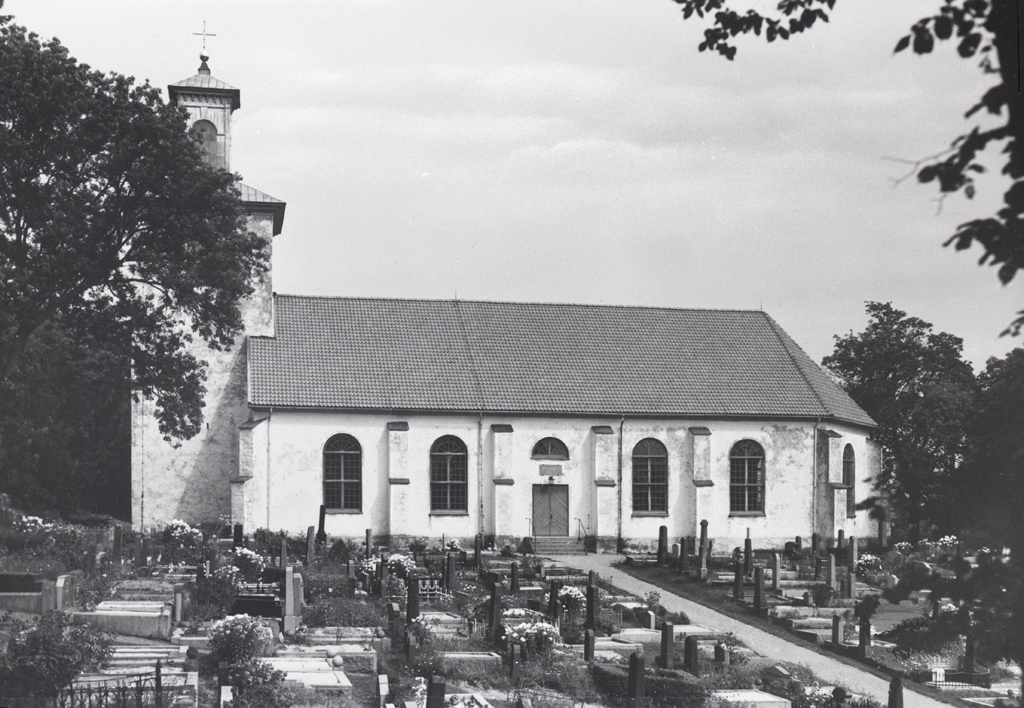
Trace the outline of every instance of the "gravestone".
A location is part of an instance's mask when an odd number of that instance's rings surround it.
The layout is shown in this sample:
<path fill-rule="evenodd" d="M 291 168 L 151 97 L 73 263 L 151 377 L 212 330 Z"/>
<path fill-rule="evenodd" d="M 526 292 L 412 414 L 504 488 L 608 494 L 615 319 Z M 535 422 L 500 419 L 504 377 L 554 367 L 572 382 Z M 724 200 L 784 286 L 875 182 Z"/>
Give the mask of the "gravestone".
<path fill-rule="evenodd" d="M 854 572 L 848 572 L 843 584 L 843 596 L 847 599 L 856 599 L 856 578 Z"/>
<path fill-rule="evenodd" d="M 702 545 L 700 549 L 699 566 L 699 577 L 701 580 L 705 580 L 709 578 L 708 567 L 707 547 Z"/>
<path fill-rule="evenodd" d="M 588 585 L 586 589 L 586 627 L 592 628 L 597 626 L 599 614 L 599 589 L 594 585 Z"/>
<path fill-rule="evenodd" d="M 146 560 L 144 552 L 144 539 L 141 533 L 135 537 L 134 554 L 134 564 L 137 569 L 146 565 Z"/>
<path fill-rule="evenodd" d="M 661 640 L 660 667 L 667 670 L 674 669 L 673 663 L 674 659 L 674 624 L 669 622 L 662 623 Z"/>
<path fill-rule="evenodd" d="M 522 647 L 518 644 L 514 644 L 509 653 L 509 676 L 512 683 L 514 684 L 518 683 L 520 668 L 523 660 L 522 651 Z"/>
<path fill-rule="evenodd" d="M 382 599 L 387 597 L 389 580 L 388 552 L 382 552 L 381 557 L 379 574 L 380 578 L 380 593 L 379 595 Z"/>
<path fill-rule="evenodd" d="M 657 553 L 657 563 L 660 565 L 664 565 L 667 559 L 668 545 L 668 531 L 667 526 L 659 526 L 659 531 Z"/>
<path fill-rule="evenodd" d="M 743 573 L 741 564 L 737 561 L 734 565 L 733 599 L 738 600 L 743 600 Z"/>
<path fill-rule="evenodd" d="M 975 672 L 976 639 L 972 628 L 969 628 L 966 633 L 965 640 L 965 653 L 963 663 L 964 671 L 969 672 Z"/>
<path fill-rule="evenodd" d="M 548 610 L 547 614 L 553 618 L 558 617 L 560 605 L 558 593 L 561 588 L 561 583 L 556 580 L 550 580 L 549 587 Z"/>
<path fill-rule="evenodd" d="M 388 618 L 389 622 L 390 634 L 393 642 L 402 634 L 402 622 L 400 604 L 393 602 L 387 605 Z"/>
<path fill-rule="evenodd" d="M 860 624 L 859 633 L 859 651 L 863 657 L 866 653 L 867 649 L 871 647 L 871 627 L 870 620 L 866 619 L 863 619 Z"/>
<path fill-rule="evenodd" d="M 377 678 L 376 691 L 376 696 L 377 708 L 385 708 L 390 692 L 389 683 L 387 674 L 379 674 Z"/>
<path fill-rule="evenodd" d="M 474 567 L 478 568 L 481 567 L 483 539 L 481 534 L 477 534 L 474 538 Z"/>
<path fill-rule="evenodd" d="M 753 569 L 753 564 L 752 541 L 749 527 L 746 530 L 746 536 L 744 542 L 744 574 L 749 576 Z"/>
<path fill-rule="evenodd" d="M 243 525 L 240 523 L 236 523 L 233 527 L 233 549 L 236 549 L 244 545 L 243 538 Z"/>
<path fill-rule="evenodd" d="M 286 538 L 282 537 L 281 544 L 279 566 L 282 570 L 288 566 L 288 547 Z"/>
<path fill-rule="evenodd" d="M 598 581 L 599 577 L 596 571 L 590 570 L 588 573 L 588 583 L 587 581 L 588 586 L 597 586 Z"/>
<path fill-rule="evenodd" d="M 823 562 L 821 557 L 816 555 L 814 558 L 814 581 L 820 581 L 821 579 L 823 566 Z"/>
<path fill-rule="evenodd" d="M 426 708 L 444 708 L 446 696 L 446 688 L 444 676 L 432 675 L 428 682 L 427 691 Z"/>
<path fill-rule="evenodd" d="M 510 592 L 514 594 L 520 591 L 519 569 L 518 562 L 512 561 L 510 565 Z"/>
<path fill-rule="evenodd" d="M 723 643 L 717 643 L 714 648 L 714 659 L 717 664 L 724 666 L 730 666 L 730 653 L 727 646 Z"/>
<path fill-rule="evenodd" d="M 779 553 L 772 553 L 772 591 L 778 593 L 781 588 L 781 557 Z"/>
<path fill-rule="evenodd" d="M 419 592 L 419 578 L 410 576 L 408 585 L 407 604 L 407 609 L 406 613 L 407 619 L 407 623 L 418 617 L 420 613 L 419 606 L 420 595 Z"/>
<path fill-rule="evenodd" d="M 888 697 L 887 708 L 903 708 L 904 704 L 903 697 L 903 688 L 901 679 L 899 676 L 895 676 L 890 683 Z"/>
<path fill-rule="evenodd" d="M 589 662 L 594 660 L 594 656 L 596 640 L 596 636 L 593 629 L 586 629 L 584 636 L 584 660 Z"/>
<path fill-rule="evenodd" d="M 859 550 L 856 537 L 851 536 L 848 543 L 849 549 L 847 557 L 848 563 L 848 567 L 851 573 L 855 573 L 859 558 Z"/>
<path fill-rule="evenodd" d="M 365 529 L 365 543 L 366 549 L 364 557 L 368 559 L 373 555 L 373 550 L 372 529 Z"/>
<path fill-rule="evenodd" d="M 325 505 L 320 505 L 319 510 L 318 528 L 315 539 L 316 545 L 323 546 L 327 543 L 327 538 L 325 528 L 326 509 Z"/>
<path fill-rule="evenodd" d="M 759 613 L 763 612 L 766 608 L 764 577 L 764 568 L 759 566 L 754 569 L 754 610 Z"/>
<path fill-rule="evenodd" d="M 627 689 L 627 697 L 628 705 L 632 708 L 640 708 L 644 703 L 644 658 L 635 652 L 630 655 L 629 671 Z"/>
<path fill-rule="evenodd" d="M 841 561 L 845 560 L 845 552 L 846 548 L 845 539 L 845 531 L 841 529 L 838 531 L 835 549 L 836 551 L 837 560 Z"/>
<path fill-rule="evenodd" d="M 811 552 L 816 556 L 820 555 L 821 539 L 819 533 L 813 533 L 811 539 Z"/>
<path fill-rule="evenodd" d="M 827 559 L 828 565 L 828 569 L 827 584 L 830 589 L 834 590 L 836 589 L 837 575 L 836 558 L 834 554 L 829 554 Z"/>
<path fill-rule="evenodd" d="M 447 560 L 448 580 L 448 589 L 450 593 L 454 593 L 460 590 L 460 584 L 456 566 L 456 557 L 452 554 L 448 554 Z"/>
<path fill-rule="evenodd" d="M 706 519 L 700 522 L 700 535 L 699 548 L 702 555 L 705 552 L 708 538 L 708 522 Z"/>
<path fill-rule="evenodd" d="M 403 645 L 404 655 L 407 663 L 412 664 L 415 656 L 411 633 L 407 632 L 403 635 Z"/>
<path fill-rule="evenodd" d="M 656 615 L 649 609 L 637 610 L 635 614 L 643 629 L 647 629 L 652 630 L 656 628 Z"/>
<path fill-rule="evenodd" d="M 684 669 L 695 676 L 700 676 L 701 672 L 699 646 L 697 637 L 693 636 L 687 636 L 684 641 Z"/>
<path fill-rule="evenodd" d="M 800 550 L 802 550 L 803 545 L 801 536 L 796 536 L 795 539 L 795 549 L 799 551 Z"/>
<path fill-rule="evenodd" d="M 831 641 L 833 645 L 841 645 L 843 638 L 843 620 L 841 616 L 835 613 L 832 618 L 832 628 Z"/>
<path fill-rule="evenodd" d="M 355 578 L 355 563 L 351 558 L 346 561 L 346 576 L 349 578 Z"/>
<path fill-rule="evenodd" d="M 315 559 L 315 529 L 312 525 L 307 528 L 306 542 L 305 564 L 307 567 L 311 566 Z"/>
<path fill-rule="evenodd" d="M 502 611 L 501 602 L 502 592 L 500 584 L 494 584 L 491 589 L 491 595 L 489 609 L 489 635 L 496 640 L 498 636 L 502 621 Z"/>
<path fill-rule="evenodd" d="M 685 571 L 689 566 L 690 544 L 688 537 L 680 537 L 680 553 L 678 570 L 681 572 Z"/>
<path fill-rule="evenodd" d="M 121 526 L 117 525 L 113 527 L 112 555 L 114 563 L 120 564 L 122 559 L 122 550 L 123 530 Z"/>
<path fill-rule="evenodd" d="M 681 547 L 679 543 L 672 543 L 670 550 L 670 557 L 678 561 L 681 551 Z"/>

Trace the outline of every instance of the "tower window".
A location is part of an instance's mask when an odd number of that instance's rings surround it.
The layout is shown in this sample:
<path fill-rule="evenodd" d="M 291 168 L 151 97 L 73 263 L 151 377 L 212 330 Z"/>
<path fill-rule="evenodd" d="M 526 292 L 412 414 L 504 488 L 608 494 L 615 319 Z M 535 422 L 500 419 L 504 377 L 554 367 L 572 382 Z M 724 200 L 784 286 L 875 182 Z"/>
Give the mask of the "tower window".
<path fill-rule="evenodd" d="M 219 138 L 218 131 L 215 125 L 210 121 L 203 119 L 194 123 L 193 127 L 198 137 L 204 153 L 204 160 L 209 164 L 215 167 L 226 168 L 223 144 Z"/>

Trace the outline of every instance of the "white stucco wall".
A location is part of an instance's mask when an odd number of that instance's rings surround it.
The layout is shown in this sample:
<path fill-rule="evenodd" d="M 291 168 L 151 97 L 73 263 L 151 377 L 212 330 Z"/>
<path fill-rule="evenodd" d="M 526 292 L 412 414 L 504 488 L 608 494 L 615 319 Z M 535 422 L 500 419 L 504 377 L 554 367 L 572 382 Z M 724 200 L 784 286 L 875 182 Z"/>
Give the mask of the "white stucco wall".
<path fill-rule="evenodd" d="M 845 490 L 827 485 L 828 472 L 817 466 L 815 422 L 809 421 L 645 420 L 530 416 L 446 415 L 275 410 L 256 430 L 266 431 L 266 471 L 254 471 L 246 485 L 262 485 L 244 498 L 263 507 L 245 509 L 245 525 L 300 532 L 317 521 L 322 495 L 322 449 L 328 438 L 341 432 L 354 436 L 362 448 L 363 504 L 361 511 L 328 511 L 325 528 L 329 535 L 360 538 L 368 527 L 379 535 L 469 538 L 478 533 L 520 537 L 532 535 L 533 485 L 567 484 L 571 536 L 581 529 L 608 539 L 620 535 L 626 539 L 656 539 L 660 526 L 667 525 L 671 539 L 699 533 L 700 519 L 709 520 L 709 533 L 720 548 L 741 545 L 748 528 L 757 545 L 777 546 L 799 535 L 808 537 L 815 531 L 828 538 L 841 528 L 848 535 L 863 537 L 876 534 L 878 526 L 861 511 L 854 520 L 846 517 Z M 468 508 L 466 514 L 439 514 L 430 512 L 430 447 L 442 435 L 458 436 L 468 448 Z M 667 514 L 633 513 L 631 487 L 633 446 L 648 436 L 664 443 L 669 455 L 669 508 Z M 730 514 L 729 506 L 729 454 L 735 443 L 748 438 L 762 445 L 766 459 L 765 515 Z M 857 499 L 870 495 L 870 476 L 877 471 L 878 450 L 862 428 L 832 425 L 829 429 L 854 446 L 857 461 Z M 535 442 L 548 436 L 560 439 L 570 451 L 565 462 L 532 459 Z M 818 506 L 827 494 L 835 498 L 833 517 Z M 540 466 L 560 465 L 562 475 L 541 475 Z M 700 477 L 711 486 L 695 486 L 693 473 L 696 453 Z M 710 433 L 697 440 L 691 428 L 706 428 Z M 595 486 L 596 479 L 614 480 L 615 486 Z M 513 432 L 494 432 L 493 425 L 511 426 Z M 620 422 L 622 458 L 620 481 L 618 455 Z M 595 425 L 612 429 L 610 434 L 594 433 Z M 513 483 L 494 485 L 495 476 Z M 256 417 L 267 417 L 268 411 L 254 411 Z M 819 477 L 818 494 L 813 483 Z"/>

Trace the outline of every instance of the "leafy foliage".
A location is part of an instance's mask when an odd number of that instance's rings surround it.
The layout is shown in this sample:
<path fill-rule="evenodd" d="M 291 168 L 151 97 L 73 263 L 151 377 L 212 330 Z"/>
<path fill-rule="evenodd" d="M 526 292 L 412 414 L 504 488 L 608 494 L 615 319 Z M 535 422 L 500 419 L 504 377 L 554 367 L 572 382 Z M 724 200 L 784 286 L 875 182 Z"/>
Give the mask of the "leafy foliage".
<path fill-rule="evenodd" d="M 259 236 L 248 231 L 234 176 L 205 164 L 196 137 L 187 131 L 183 109 L 164 103 L 157 89 L 116 73 L 105 75 L 75 61 L 56 39 L 44 42 L 8 20 L 0 24 L 0 378 L 9 378 L 33 336 L 56 317 L 102 316 L 126 348 L 135 393 L 156 400 L 160 428 L 167 436 L 190 437 L 200 430 L 204 366 L 189 350 L 196 336 L 214 348 L 230 347 L 242 325 L 239 301 L 251 292 L 253 280 L 267 268 L 267 251 Z"/>
<path fill-rule="evenodd" d="M 961 358 L 962 340 L 950 334 L 933 332 L 931 324 L 894 308 L 888 303 L 868 302 L 866 308 L 871 320 L 863 332 L 836 338 L 834 351 L 821 362 L 834 375 L 841 387 L 881 426 L 873 435 L 884 448 L 883 467 L 875 486 L 889 498 L 895 518 L 913 523 L 927 518 L 950 527 L 958 524 L 962 509 L 952 491 L 962 485 L 961 467 L 974 404 L 976 386 L 971 366 Z M 881 501 L 875 497 L 862 502 L 867 506 Z"/>
<path fill-rule="evenodd" d="M 921 19 L 894 45 L 896 54 L 910 48 L 918 55 L 931 53 L 938 42 L 955 41 L 959 55 L 965 59 L 980 57 L 980 70 L 999 79 L 965 114 L 969 118 L 982 110 L 1006 120 L 991 128 L 976 127 L 953 140 L 949 148 L 915 165 L 920 183 L 936 183 L 943 195 L 960 191 L 968 198 L 975 196 L 974 176 L 988 170 L 978 156 L 992 144 L 1005 143 L 1002 173 L 1013 181 L 1004 195 L 1004 206 L 994 216 L 959 224 L 956 233 L 944 243 L 962 251 L 977 243 L 984 249 L 979 263 L 995 266 L 1001 283 L 1009 283 L 1024 266 L 1024 94 L 1020 90 L 1020 73 L 1017 4 L 1012 0 L 943 0 L 935 14 Z M 737 53 L 733 38 L 745 34 L 764 35 L 768 43 L 806 31 L 819 22 L 827 22 L 836 0 L 778 0 L 775 14 L 764 14 L 752 9 L 742 13 L 733 9 L 730 0 L 675 0 L 682 8 L 684 18 L 713 18 L 698 49 L 715 51 L 732 61 Z M 1006 330 L 1017 335 L 1024 326 L 1024 309 Z"/>
<path fill-rule="evenodd" d="M 214 624 L 208 633 L 211 653 L 217 663 L 225 662 L 230 665 L 243 664 L 259 657 L 269 646 L 273 638 L 271 630 L 257 618 L 243 614 L 230 616 Z"/>
<path fill-rule="evenodd" d="M 7 653 L 0 657 L 0 698 L 5 692 L 9 696 L 52 696 L 58 691 L 70 686 L 75 677 L 84 671 L 98 668 L 109 656 L 109 638 L 88 625 L 72 623 L 70 616 L 62 612 L 51 612 L 42 616 L 36 624 L 15 634 L 8 642 Z"/>
<path fill-rule="evenodd" d="M 252 660 L 231 667 L 229 674 L 233 692 L 232 705 L 236 708 L 287 708 L 294 703 L 294 692 L 285 685 L 285 674 L 272 668 L 267 662 L 256 660 Z"/>

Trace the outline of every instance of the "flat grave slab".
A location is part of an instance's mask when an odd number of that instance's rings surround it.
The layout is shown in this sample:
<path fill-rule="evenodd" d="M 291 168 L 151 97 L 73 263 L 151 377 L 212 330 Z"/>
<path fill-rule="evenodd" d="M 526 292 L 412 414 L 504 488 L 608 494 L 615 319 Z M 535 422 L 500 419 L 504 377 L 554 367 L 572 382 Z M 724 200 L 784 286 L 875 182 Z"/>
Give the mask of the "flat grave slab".
<path fill-rule="evenodd" d="M 356 673 L 376 673 L 378 658 L 378 653 L 375 649 L 355 644 L 340 644 L 336 645 L 306 646 L 289 645 L 278 649 L 274 658 L 288 659 L 328 661 L 337 657 L 341 657 L 344 670 Z"/>
<path fill-rule="evenodd" d="M 500 671 L 503 663 L 502 658 L 499 654 L 492 652 L 444 652 L 443 656 L 446 662 L 467 666 L 473 666 Z"/>
<path fill-rule="evenodd" d="M 743 706 L 743 708 L 791 708 L 791 701 L 773 695 L 759 690 L 720 690 L 712 692 L 706 704 L 710 708 L 722 708 L 726 706 Z"/>
<path fill-rule="evenodd" d="M 608 652 L 627 659 L 631 654 L 635 652 L 642 656 L 644 655 L 644 645 L 639 643 L 634 643 L 619 641 L 615 641 L 607 637 L 595 638 L 595 656 L 597 656 L 597 652 Z M 581 643 L 577 645 L 571 645 L 571 650 L 575 653 L 581 656 L 584 654 L 584 647 Z"/>

